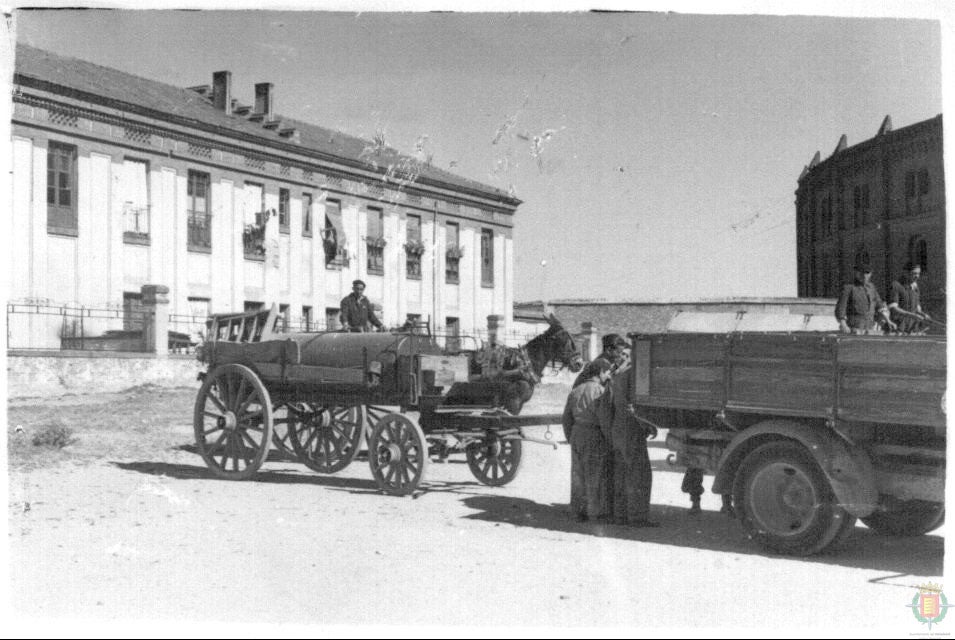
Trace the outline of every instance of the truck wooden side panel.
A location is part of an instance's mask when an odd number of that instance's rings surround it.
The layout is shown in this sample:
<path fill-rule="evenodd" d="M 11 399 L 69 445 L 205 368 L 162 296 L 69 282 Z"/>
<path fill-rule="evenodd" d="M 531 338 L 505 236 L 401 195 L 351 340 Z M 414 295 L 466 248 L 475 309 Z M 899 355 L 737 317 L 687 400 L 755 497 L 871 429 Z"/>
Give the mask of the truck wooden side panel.
<path fill-rule="evenodd" d="M 657 336 L 650 340 L 648 368 L 635 376 L 647 373 L 649 381 L 649 396 L 659 403 L 670 402 L 674 406 L 700 408 L 720 408 L 724 402 L 724 373 L 726 350 L 726 335 L 686 334 L 679 340 L 672 340 L 667 336 Z"/>
<path fill-rule="evenodd" d="M 945 337 L 915 337 L 847 336 L 828 334 L 735 333 L 726 335 L 673 333 L 656 335 L 634 335 L 632 392 L 634 404 L 681 409 L 707 409 L 900 425 L 945 427 L 945 417 L 941 404 L 946 384 Z"/>
<path fill-rule="evenodd" d="M 898 338 L 847 337 L 839 340 L 838 360 L 839 372 L 839 418 L 846 420 L 945 427 L 945 416 L 940 406 L 946 384 L 946 352 L 944 339 L 931 339 L 917 340 Z"/>
<path fill-rule="evenodd" d="M 809 334 L 735 334 L 728 343 L 729 357 L 727 408 L 747 410 L 776 409 L 788 414 L 820 416 L 830 416 L 834 402 L 833 385 L 834 341 Z"/>

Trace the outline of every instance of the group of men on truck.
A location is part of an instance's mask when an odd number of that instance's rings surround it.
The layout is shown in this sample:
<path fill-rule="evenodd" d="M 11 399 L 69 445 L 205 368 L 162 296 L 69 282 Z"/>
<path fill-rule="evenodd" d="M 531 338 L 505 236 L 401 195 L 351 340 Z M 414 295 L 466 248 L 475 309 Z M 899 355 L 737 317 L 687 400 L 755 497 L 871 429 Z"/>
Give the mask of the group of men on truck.
<path fill-rule="evenodd" d="M 871 281 L 872 270 L 868 262 L 862 261 L 854 265 L 854 281 L 843 287 L 835 309 L 835 316 L 843 333 L 866 334 L 885 331 L 907 334 L 923 332 L 927 323 L 933 322 L 930 316 L 922 310 L 918 284 L 921 274 L 921 265 L 910 262 L 905 264 L 903 274 L 890 285 L 886 304 Z"/>

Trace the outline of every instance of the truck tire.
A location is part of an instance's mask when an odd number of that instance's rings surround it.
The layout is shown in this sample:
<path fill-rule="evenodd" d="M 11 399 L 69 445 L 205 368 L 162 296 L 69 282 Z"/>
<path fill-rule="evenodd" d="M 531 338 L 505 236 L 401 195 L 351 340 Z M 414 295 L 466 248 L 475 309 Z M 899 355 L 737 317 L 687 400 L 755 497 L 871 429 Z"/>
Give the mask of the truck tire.
<path fill-rule="evenodd" d="M 844 541 L 853 530 L 855 518 L 838 505 L 827 479 L 810 454 L 800 444 L 789 441 L 778 441 L 761 445 L 746 455 L 737 472 L 734 484 L 734 501 L 737 513 L 748 536 L 759 545 L 773 552 L 794 555 L 809 555 L 820 552 L 830 546 Z"/>
<path fill-rule="evenodd" d="M 925 501 L 915 500 L 902 503 L 900 507 L 886 510 L 878 510 L 866 517 L 862 518 L 863 523 L 875 532 L 882 535 L 909 537 L 920 536 L 937 528 L 943 524 L 945 512 L 944 505 Z"/>

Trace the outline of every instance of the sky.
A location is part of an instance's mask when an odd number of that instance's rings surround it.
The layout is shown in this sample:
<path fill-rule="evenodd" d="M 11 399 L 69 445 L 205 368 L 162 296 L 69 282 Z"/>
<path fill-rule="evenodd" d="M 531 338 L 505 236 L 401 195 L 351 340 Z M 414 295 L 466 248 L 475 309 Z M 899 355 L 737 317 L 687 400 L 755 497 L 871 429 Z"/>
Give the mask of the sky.
<path fill-rule="evenodd" d="M 851 146 L 874 136 L 887 114 L 896 129 L 942 113 L 942 26 L 934 19 L 644 13 L 436 13 L 118 10 L 110 11 L 15 11 L 16 38 L 29 44 L 182 87 L 211 83 L 213 71 L 231 70 L 234 96 L 249 105 L 255 82 L 274 83 L 277 113 L 368 138 L 382 132 L 388 145 L 408 154 L 422 143 L 437 166 L 513 193 L 523 201 L 515 217 L 515 301 L 568 298 L 646 300 L 796 295 L 795 191 L 799 174 L 817 150 L 827 158 L 845 133 Z"/>

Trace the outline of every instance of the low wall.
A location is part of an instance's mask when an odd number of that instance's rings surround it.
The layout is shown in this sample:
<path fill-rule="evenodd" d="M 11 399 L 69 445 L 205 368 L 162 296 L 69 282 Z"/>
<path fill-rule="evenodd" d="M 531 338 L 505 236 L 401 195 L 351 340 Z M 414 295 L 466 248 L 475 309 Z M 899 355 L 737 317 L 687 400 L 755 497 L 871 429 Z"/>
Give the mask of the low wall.
<path fill-rule="evenodd" d="M 169 387 L 197 386 L 197 375 L 201 369 L 201 363 L 193 356 L 170 356 L 163 358 L 136 353 L 96 352 L 82 351 L 64 352 L 60 351 L 36 352 L 7 351 L 8 398 L 47 397 L 95 392 L 114 392 L 145 384 Z"/>

